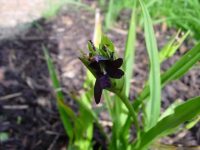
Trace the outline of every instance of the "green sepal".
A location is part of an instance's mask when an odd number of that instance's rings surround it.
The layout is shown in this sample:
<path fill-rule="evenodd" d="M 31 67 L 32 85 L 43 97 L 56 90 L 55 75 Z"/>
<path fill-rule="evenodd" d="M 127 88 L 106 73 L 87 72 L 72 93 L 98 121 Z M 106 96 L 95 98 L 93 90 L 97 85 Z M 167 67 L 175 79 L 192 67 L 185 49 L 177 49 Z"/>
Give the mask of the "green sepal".
<path fill-rule="evenodd" d="M 101 42 L 99 46 L 99 54 L 103 56 L 111 58 L 114 53 L 114 44 L 113 43 L 107 36 L 103 35 L 102 34 L 101 41 Z"/>
<path fill-rule="evenodd" d="M 92 55 L 92 56 L 96 55 L 96 50 L 90 41 L 88 41 L 87 47 L 90 52 Z"/>

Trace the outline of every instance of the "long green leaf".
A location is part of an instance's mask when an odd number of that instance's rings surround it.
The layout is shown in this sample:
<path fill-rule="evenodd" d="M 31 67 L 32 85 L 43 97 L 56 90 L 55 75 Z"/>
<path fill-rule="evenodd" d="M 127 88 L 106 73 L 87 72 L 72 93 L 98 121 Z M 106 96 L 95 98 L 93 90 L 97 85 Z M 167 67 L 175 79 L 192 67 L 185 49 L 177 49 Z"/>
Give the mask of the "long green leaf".
<path fill-rule="evenodd" d="M 108 12 L 106 13 L 105 26 L 107 30 L 112 24 L 113 22 L 114 5 L 115 7 L 114 2 L 114 0 L 109 0 Z"/>
<path fill-rule="evenodd" d="M 145 133 L 143 134 L 139 145 L 136 149 L 141 150 L 149 145 L 152 141 L 161 136 L 163 136 L 171 133 L 169 132 L 171 131 L 178 126 L 186 121 L 190 120 L 199 115 L 200 115 L 200 97 L 197 97 L 189 100 L 188 100 L 182 104 L 178 105 L 174 110 L 174 113 L 170 115 L 167 116 L 158 122 L 155 126 Z"/>
<path fill-rule="evenodd" d="M 136 2 L 132 10 L 131 20 L 130 21 L 130 25 L 129 29 L 126 43 L 126 47 L 124 57 L 125 62 L 124 63 L 123 67 L 125 74 L 125 92 L 127 97 L 129 94 L 131 82 L 130 82 L 132 78 L 133 74 L 133 69 L 135 57 L 135 50 L 136 34 Z"/>
<path fill-rule="evenodd" d="M 131 16 L 129 29 L 127 37 L 126 46 L 124 55 L 124 59 L 125 61 L 123 67 L 125 74 L 125 85 L 123 89 L 127 97 L 129 96 L 130 86 L 131 86 L 131 82 L 130 82 L 133 76 L 134 63 L 135 57 L 135 51 L 136 33 L 136 4 L 137 6 L 136 0 L 133 6 L 132 11 L 132 12 Z M 123 124 L 122 129 L 120 133 L 120 140 L 123 144 L 124 145 L 128 145 L 129 133 L 130 128 L 132 121 L 130 117 L 129 116 L 126 118 L 126 122 Z"/>
<path fill-rule="evenodd" d="M 58 80 L 54 66 L 50 57 L 48 53 L 48 51 L 46 47 L 45 46 L 41 47 L 43 48 L 44 53 L 48 68 L 50 75 L 50 77 L 53 83 L 53 87 L 56 93 L 57 105 L 60 115 L 62 122 L 64 125 L 65 130 L 70 139 L 71 142 L 72 140 L 74 135 L 73 131 L 73 127 L 72 123 L 70 119 L 71 118 L 75 119 L 75 115 L 71 108 L 67 105 L 65 105 L 63 101 L 64 101 L 64 97 L 62 93 L 60 84 Z"/>
<path fill-rule="evenodd" d="M 141 5 L 144 18 L 145 37 L 147 49 L 149 57 L 150 63 L 150 73 L 149 77 L 150 89 L 150 98 L 145 108 L 147 113 L 147 117 L 145 119 L 146 123 L 145 128 L 145 130 L 147 130 L 156 124 L 158 120 L 160 115 L 161 95 L 160 76 L 160 67 L 158 51 L 157 47 L 156 40 L 153 28 L 152 22 L 147 9 L 142 0 L 139 0 L 140 4 Z"/>
<path fill-rule="evenodd" d="M 172 80 L 175 80 L 179 78 L 187 72 L 199 59 L 200 61 L 200 43 L 198 44 L 193 48 L 185 55 L 172 67 L 162 75 L 162 83 L 167 83 Z"/>
<path fill-rule="evenodd" d="M 79 105 L 81 109 L 84 109 L 82 110 L 86 111 L 87 116 L 90 116 L 90 119 L 91 117 L 93 122 L 94 120 L 101 133 L 109 143 L 109 140 L 103 129 L 102 125 L 99 122 L 98 116 L 97 115 L 93 109 L 91 109 L 92 107 L 90 103 L 90 100 L 87 99 L 91 99 L 91 98 L 93 94 L 93 90 L 91 88 L 90 90 L 86 92 L 81 95 L 81 98 L 79 98 L 75 95 L 70 95 Z M 91 135 L 90 136 L 91 138 Z"/>
<path fill-rule="evenodd" d="M 161 76 L 161 84 L 163 88 L 167 83 L 168 83 L 179 78 L 185 74 L 188 70 L 192 68 L 192 67 L 196 62 L 200 60 L 200 43 L 199 43 L 183 56 L 170 68 L 164 73 Z M 140 95 L 138 99 L 136 100 L 134 104 L 134 108 L 137 109 L 142 102 L 148 97 L 150 92 L 149 86 L 148 84 Z"/>

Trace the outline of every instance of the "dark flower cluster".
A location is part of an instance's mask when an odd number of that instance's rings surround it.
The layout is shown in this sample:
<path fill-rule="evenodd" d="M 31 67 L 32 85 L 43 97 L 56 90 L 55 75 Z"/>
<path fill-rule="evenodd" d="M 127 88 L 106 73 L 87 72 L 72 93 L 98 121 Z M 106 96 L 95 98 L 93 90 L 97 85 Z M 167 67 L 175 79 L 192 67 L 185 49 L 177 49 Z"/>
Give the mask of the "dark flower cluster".
<path fill-rule="evenodd" d="M 89 58 L 89 67 L 93 70 L 95 75 L 96 75 L 96 80 L 94 88 L 94 94 L 95 102 L 98 104 L 100 101 L 103 89 L 110 88 L 111 88 L 111 82 L 110 78 L 120 79 L 124 74 L 124 72 L 119 68 L 121 67 L 123 63 L 123 59 L 122 58 L 114 59 L 114 56 L 107 58 L 101 55 L 96 54 L 98 55 L 93 56 Z"/>

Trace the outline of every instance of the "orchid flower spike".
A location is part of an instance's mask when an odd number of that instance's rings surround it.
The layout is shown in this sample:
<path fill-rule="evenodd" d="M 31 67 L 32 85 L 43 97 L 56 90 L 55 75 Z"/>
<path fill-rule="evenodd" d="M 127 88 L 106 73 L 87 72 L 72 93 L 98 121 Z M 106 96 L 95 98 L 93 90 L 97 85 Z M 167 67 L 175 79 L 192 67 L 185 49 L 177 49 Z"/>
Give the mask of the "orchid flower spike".
<path fill-rule="evenodd" d="M 123 63 L 123 59 L 121 58 L 115 58 L 114 53 L 114 46 L 110 39 L 107 38 L 109 37 L 103 36 L 101 42 L 99 46 L 99 48 L 95 47 L 92 41 L 88 41 L 88 48 L 90 52 L 89 55 L 85 55 L 85 53 L 80 59 L 84 64 L 92 73 L 95 77 L 96 79 L 94 87 L 94 96 L 96 104 L 98 104 L 100 101 L 103 90 L 104 89 L 113 89 L 109 91 L 115 91 L 114 80 L 117 79 L 121 79 L 124 74 L 124 72 L 119 68 L 121 67 Z"/>

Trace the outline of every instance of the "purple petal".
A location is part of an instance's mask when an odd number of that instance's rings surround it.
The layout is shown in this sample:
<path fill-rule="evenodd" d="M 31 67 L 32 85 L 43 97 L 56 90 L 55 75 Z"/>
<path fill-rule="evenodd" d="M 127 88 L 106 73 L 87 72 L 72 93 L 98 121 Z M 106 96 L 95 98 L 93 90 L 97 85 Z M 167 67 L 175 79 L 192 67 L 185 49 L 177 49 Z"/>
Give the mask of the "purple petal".
<path fill-rule="evenodd" d="M 123 59 L 121 58 L 119 58 L 113 61 L 111 60 L 105 62 L 106 66 L 106 67 L 111 68 L 115 68 L 116 69 L 121 67 L 123 63 Z"/>
<path fill-rule="evenodd" d="M 121 58 L 119 58 L 117 59 L 112 62 L 112 66 L 115 68 L 120 68 L 121 67 L 123 63 L 123 59 Z"/>
<path fill-rule="evenodd" d="M 94 96 L 96 104 L 98 104 L 100 101 L 102 93 L 102 89 L 100 83 L 100 79 L 97 79 L 95 83 L 94 90 Z"/>
<path fill-rule="evenodd" d="M 93 63 L 92 61 L 89 65 L 92 69 L 99 70 L 100 70 L 100 66 L 95 60 Z"/>
<path fill-rule="evenodd" d="M 89 64 L 89 65 L 94 71 L 97 77 L 99 77 L 103 75 L 103 72 L 102 74 L 100 66 L 98 62 L 95 61 Z"/>
<path fill-rule="evenodd" d="M 124 74 L 124 72 L 123 71 L 119 69 L 113 69 L 115 68 L 107 70 L 106 70 L 108 75 L 112 78 L 116 78 L 117 79 L 121 78 Z"/>
<path fill-rule="evenodd" d="M 111 82 L 108 75 L 103 75 L 103 76 L 99 78 L 100 84 L 100 85 L 102 89 L 109 88 L 111 87 Z"/>

